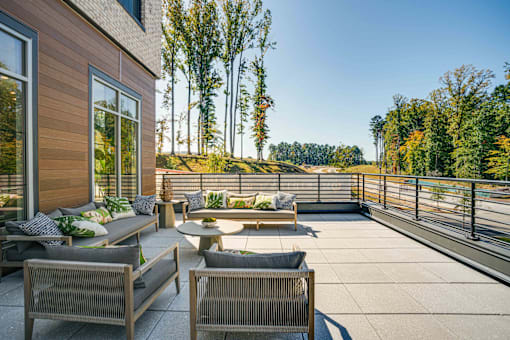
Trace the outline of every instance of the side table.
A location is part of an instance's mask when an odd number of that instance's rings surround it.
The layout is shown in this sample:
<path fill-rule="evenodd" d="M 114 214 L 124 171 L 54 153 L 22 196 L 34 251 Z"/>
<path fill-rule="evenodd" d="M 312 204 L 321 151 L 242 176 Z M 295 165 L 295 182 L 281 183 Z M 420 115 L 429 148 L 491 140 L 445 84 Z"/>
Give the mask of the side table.
<path fill-rule="evenodd" d="M 155 202 L 158 206 L 159 214 L 159 223 L 160 227 L 165 228 L 175 228 L 175 213 L 173 208 L 174 204 L 180 204 L 183 202 L 177 200 L 167 201 L 163 201 L 159 200 Z"/>

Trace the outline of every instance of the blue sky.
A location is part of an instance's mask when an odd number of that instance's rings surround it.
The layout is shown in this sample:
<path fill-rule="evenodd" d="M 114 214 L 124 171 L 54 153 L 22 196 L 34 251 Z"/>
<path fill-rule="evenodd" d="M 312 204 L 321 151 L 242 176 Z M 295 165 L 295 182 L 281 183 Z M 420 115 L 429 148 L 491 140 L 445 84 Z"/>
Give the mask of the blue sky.
<path fill-rule="evenodd" d="M 332 0 L 265 0 L 263 4 L 273 12 L 273 38 L 277 43 L 277 49 L 269 52 L 266 58 L 268 73 L 268 92 L 275 99 L 276 109 L 269 112 L 270 143 L 276 144 L 282 141 L 358 145 L 364 150 L 366 160 L 374 159 L 374 151 L 368 128 L 369 119 L 376 114 L 383 115 L 392 104 L 392 96 L 398 92 L 408 97 L 426 98 L 431 90 L 439 87 L 438 79 L 442 74 L 463 64 L 472 64 L 479 68 L 489 68 L 497 74 L 493 84 L 504 83 L 503 63 L 510 60 L 510 1 L 500 0 L 475 1 L 467 0 L 432 1 Z M 176 91 L 176 112 L 184 111 L 186 103 L 185 83 L 181 80 Z M 256 150 L 249 136 L 245 136 L 245 155 L 256 156 Z M 216 99 L 218 121 L 222 123 L 224 112 L 223 94 Z M 166 109 L 161 108 L 161 96 L 157 95 L 157 115 L 165 114 Z M 157 86 L 161 89 L 164 85 L 162 79 Z"/>

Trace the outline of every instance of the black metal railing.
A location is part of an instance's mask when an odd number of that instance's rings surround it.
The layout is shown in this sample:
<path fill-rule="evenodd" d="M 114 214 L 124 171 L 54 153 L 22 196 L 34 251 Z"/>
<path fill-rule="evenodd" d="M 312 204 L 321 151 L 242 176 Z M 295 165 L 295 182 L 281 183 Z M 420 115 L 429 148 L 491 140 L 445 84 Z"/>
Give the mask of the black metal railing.
<path fill-rule="evenodd" d="M 270 192 L 282 191 L 296 194 L 297 201 L 327 202 L 336 201 L 350 201 L 357 198 L 353 185 L 357 184 L 356 174 L 333 173 L 329 174 L 254 174 L 250 173 L 230 174 L 199 173 L 185 174 L 169 173 L 171 174 L 157 174 L 156 179 L 156 192 L 159 194 L 163 178 L 169 178 L 171 181 L 175 199 L 183 200 L 185 192 L 200 190 L 227 190 L 238 193 L 263 192 Z"/>
<path fill-rule="evenodd" d="M 384 209 L 392 209 L 408 215 L 414 219 L 430 222 L 464 234 L 469 238 L 475 240 L 483 239 L 499 245 L 510 246 L 510 181 L 500 181 L 431 177 L 379 174 L 359 174 L 356 179 L 360 182 L 361 192 L 356 193 L 361 201 L 379 205 Z"/>

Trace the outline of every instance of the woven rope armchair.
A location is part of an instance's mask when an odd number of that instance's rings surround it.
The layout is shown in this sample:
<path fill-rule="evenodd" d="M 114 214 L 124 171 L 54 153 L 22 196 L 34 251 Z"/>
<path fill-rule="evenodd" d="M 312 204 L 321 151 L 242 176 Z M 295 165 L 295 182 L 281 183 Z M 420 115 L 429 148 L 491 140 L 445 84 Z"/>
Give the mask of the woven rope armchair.
<path fill-rule="evenodd" d="M 190 289 L 190 336 L 192 340 L 197 339 L 197 331 L 267 332 L 308 333 L 308 339 L 314 339 L 314 271 L 307 268 L 306 263 L 299 269 L 256 269 L 206 268 L 204 260 L 198 268 L 189 271 Z"/>
<path fill-rule="evenodd" d="M 24 261 L 25 339 L 31 339 L 34 325 L 34 319 L 48 319 L 73 321 L 117 325 L 126 327 L 127 339 L 134 339 L 134 326 L 135 322 L 164 290 L 175 280 L 178 294 L 180 290 L 179 279 L 179 246 L 175 244 L 141 266 L 133 272 L 132 265 L 112 263 L 82 262 L 47 260 L 34 259 Z M 157 288 L 140 295 L 140 291 L 135 293 L 133 282 L 147 272 L 152 269 L 151 275 L 155 275 L 165 269 L 169 270 L 168 276 L 164 276 Z M 173 252 L 173 261 L 162 259 Z"/>

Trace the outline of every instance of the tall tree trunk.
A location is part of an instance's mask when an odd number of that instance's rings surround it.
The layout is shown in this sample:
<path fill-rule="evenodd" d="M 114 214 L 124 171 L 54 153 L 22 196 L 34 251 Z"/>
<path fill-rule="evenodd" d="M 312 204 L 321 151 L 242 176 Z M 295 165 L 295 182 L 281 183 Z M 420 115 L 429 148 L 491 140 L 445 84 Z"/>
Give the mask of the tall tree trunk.
<path fill-rule="evenodd" d="M 227 78 L 227 82 L 226 86 L 227 86 L 226 90 L 225 99 L 225 107 L 224 126 L 224 135 L 223 152 L 226 153 L 227 151 L 227 124 L 228 108 L 229 88 L 229 75 L 230 73 L 227 66 L 226 72 Z"/>
<path fill-rule="evenodd" d="M 232 59 L 231 62 L 230 66 L 230 70 L 232 71 L 230 74 L 231 89 L 230 100 L 230 106 L 229 110 L 230 114 L 230 130 L 229 128 L 230 134 L 230 151 L 232 158 L 234 155 L 234 144 L 233 140 L 235 137 L 235 130 L 233 125 L 233 98 L 234 90 L 233 92 L 234 84 L 234 63 L 235 59 Z"/>
<path fill-rule="evenodd" d="M 243 141 L 244 133 L 241 133 L 241 139 L 240 144 L 241 150 L 240 155 L 241 161 L 243 158 Z M 244 129 L 244 127 L 241 128 Z"/>
<path fill-rule="evenodd" d="M 236 134 L 235 129 L 237 121 L 237 115 L 238 95 L 240 86 L 241 76 L 241 71 L 242 59 L 243 51 L 241 51 L 240 55 L 237 79 L 236 88 L 235 98 L 234 109 L 233 107 L 234 112 L 233 116 L 233 139 L 232 144 L 233 142 L 232 149 L 232 155 L 233 155 L 235 148 L 235 136 Z"/>
<path fill-rule="evenodd" d="M 191 131 L 190 117 L 191 106 L 190 108 L 191 100 L 191 76 L 192 78 L 191 71 L 191 67 L 192 66 L 188 65 L 188 97 L 187 118 L 187 153 L 191 155 Z"/>
<path fill-rule="evenodd" d="M 171 64 L 171 85 L 172 89 L 171 100 L 172 105 L 171 116 L 172 144 L 171 145 L 171 154 L 174 155 L 175 153 L 175 123 L 174 121 L 175 107 L 175 57 L 174 52 L 176 51 L 172 51 Z"/>

